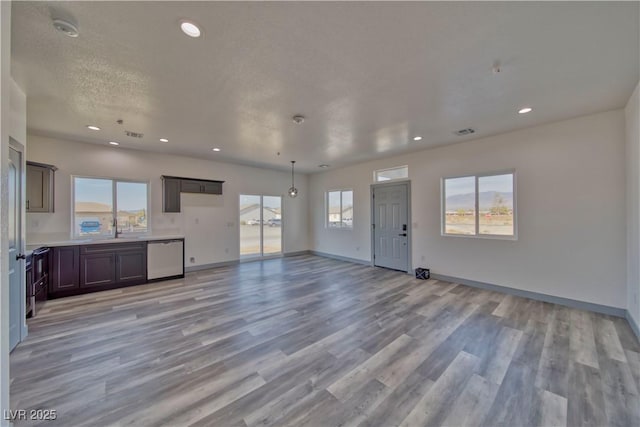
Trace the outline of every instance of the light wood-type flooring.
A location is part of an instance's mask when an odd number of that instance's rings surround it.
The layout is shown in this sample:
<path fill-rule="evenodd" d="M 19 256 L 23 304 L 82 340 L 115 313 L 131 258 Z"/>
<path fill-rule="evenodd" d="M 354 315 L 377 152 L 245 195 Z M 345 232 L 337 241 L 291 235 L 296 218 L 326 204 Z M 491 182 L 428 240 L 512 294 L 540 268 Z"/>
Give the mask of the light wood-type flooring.
<path fill-rule="evenodd" d="M 416 280 L 407 274 L 308 255 L 224 267 L 188 274 L 187 278 L 50 301 L 36 318 L 29 322 L 29 336 L 11 355 L 11 406 L 15 409 L 56 409 L 58 418 L 40 425 L 79 426 L 126 425 L 141 426 L 441 426 L 640 426 L 640 346 L 626 320 L 450 283 Z M 38 423 L 22 421 L 18 426 Z"/>

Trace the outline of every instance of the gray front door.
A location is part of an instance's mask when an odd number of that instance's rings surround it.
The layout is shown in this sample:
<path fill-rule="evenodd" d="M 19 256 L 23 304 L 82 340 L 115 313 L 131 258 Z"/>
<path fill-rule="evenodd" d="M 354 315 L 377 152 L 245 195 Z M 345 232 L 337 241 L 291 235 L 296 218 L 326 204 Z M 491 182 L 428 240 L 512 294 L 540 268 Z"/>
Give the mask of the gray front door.
<path fill-rule="evenodd" d="M 409 184 L 405 182 L 391 185 L 386 184 L 373 187 L 373 233 L 374 265 L 402 271 L 409 271 L 408 200 Z"/>
<path fill-rule="evenodd" d="M 24 270 L 24 266 L 21 257 L 21 247 L 22 243 L 21 234 L 21 218 L 22 170 L 21 153 L 10 147 L 9 154 L 8 183 L 8 202 L 9 206 L 8 219 L 9 255 L 9 331 L 10 351 L 17 345 L 21 338 L 21 331 L 23 307 L 25 303 L 22 292 L 22 279 Z"/>

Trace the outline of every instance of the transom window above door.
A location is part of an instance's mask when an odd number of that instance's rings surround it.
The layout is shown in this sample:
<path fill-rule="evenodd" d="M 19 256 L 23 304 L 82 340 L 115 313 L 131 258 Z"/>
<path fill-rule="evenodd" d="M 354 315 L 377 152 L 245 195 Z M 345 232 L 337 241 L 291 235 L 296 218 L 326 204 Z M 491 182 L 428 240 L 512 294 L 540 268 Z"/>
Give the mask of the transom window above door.
<path fill-rule="evenodd" d="M 402 166 L 376 170 L 374 173 L 374 182 L 382 182 L 394 180 L 404 179 L 408 179 L 408 165 Z"/>

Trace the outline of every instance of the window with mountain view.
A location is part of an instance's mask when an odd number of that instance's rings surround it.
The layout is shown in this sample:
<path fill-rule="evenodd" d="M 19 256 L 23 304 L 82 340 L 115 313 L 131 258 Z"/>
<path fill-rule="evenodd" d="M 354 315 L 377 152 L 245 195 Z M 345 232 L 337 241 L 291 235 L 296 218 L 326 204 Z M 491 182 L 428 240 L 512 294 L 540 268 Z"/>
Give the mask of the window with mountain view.
<path fill-rule="evenodd" d="M 442 179 L 442 235 L 474 236 L 505 238 L 515 238 L 516 234 L 515 207 L 515 172 L 507 172 L 447 178 Z"/>
<path fill-rule="evenodd" d="M 148 183 L 100 178 L 73 177 L 73 235 L 77 237 L 90 237 L 103 238 L 114 237 L 116 228 L 119 235 L 128 235 L 145 233 L 149 230 L 147 226 L 148 216 Z"/>

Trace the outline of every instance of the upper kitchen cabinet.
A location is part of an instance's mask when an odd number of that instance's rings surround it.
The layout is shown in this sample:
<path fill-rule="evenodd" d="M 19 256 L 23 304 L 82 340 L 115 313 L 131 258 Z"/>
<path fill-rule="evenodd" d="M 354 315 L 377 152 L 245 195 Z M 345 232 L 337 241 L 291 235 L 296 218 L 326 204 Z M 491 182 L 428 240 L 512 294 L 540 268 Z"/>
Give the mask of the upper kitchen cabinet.
<path fill-rule="evenodd" d="M 163 177 L 163 212 L 168 212 L 173 213 L 180 212 L 181 207 L 180 204 L 181 180 L 178 178 Z"/>
<path fill-rule="evenodd" d="M 222 185 L 224 181 L 187 178 L 168 176 L 162 176 L 163 184 L 163 212 L 180 212 L 181 208 L 180 203 L 180 193 L 190 193 L 211 194 L 222 195 Z"/>
<path fill-rule="evenodd" d="M 57 168 L 51 165 L 33 162 L 27 162 L 26 173 L 26 212 L 54 212 L 54 175 Z"/>
<path fill-rule="evenodd" d="M 188 193 L 220 194 L 222 194 L 222 181 L 205 180 L 189 179 L 181 179 L 181 192 Z"/>

